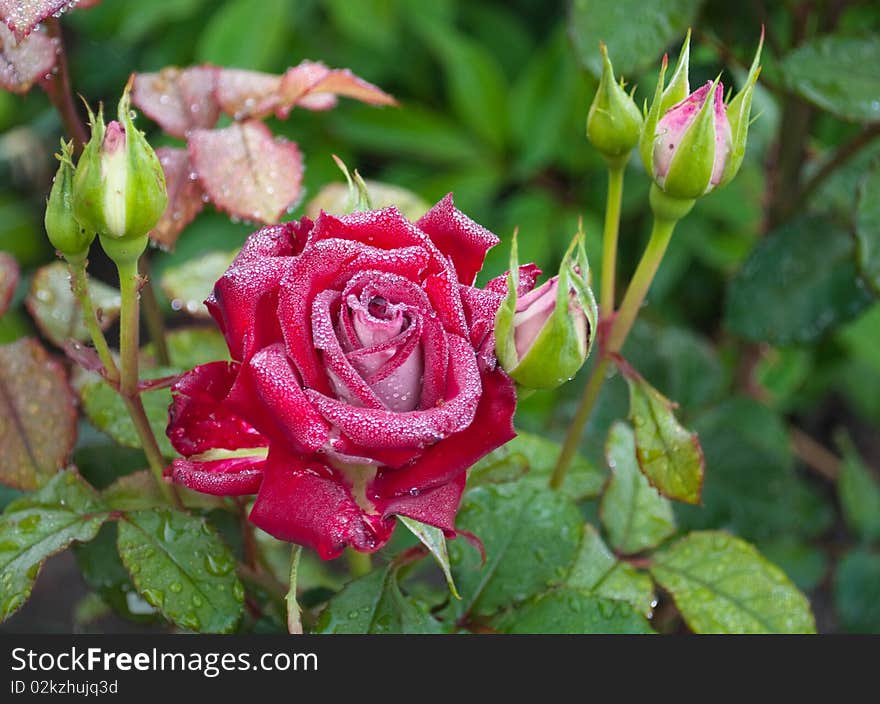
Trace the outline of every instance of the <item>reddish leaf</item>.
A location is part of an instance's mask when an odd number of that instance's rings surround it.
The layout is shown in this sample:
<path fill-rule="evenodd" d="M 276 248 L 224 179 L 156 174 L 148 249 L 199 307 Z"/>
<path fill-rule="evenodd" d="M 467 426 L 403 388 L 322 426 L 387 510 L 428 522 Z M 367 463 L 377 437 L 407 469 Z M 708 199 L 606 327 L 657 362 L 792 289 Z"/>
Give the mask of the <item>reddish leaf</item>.
<path fill-rule="evenodd" d="M 4 25 L 0 23 L 0 87 L 15 93 L 26 93 L 34 83 L 48 74 L 53 68 L 57 58 L 55 41 L 43 33 L 36 33 L 23 39 L 17 43 L 13 33 Z"/>
<path fill-rule="evenodd" d="M 46 478 L 64 467 L 76 440 L 76 414 L 73 397 L 62 366 L 51 358 L 35 339 L 25 338 L 8 345 L 0 346 L 0 462 L 0 482 L 21 489 L 34 489 Z"/>
<path fill-rule="evenodd" d="M 216 124 L 220 112 L 215 96 L 217 68 L 206 65 L 181 69 L 174 67 L 165 68 L 161 72 L 136 74 L 132 92 L 132 102 L 158 124 L 170 135 L 184 139 L 194 128 L 210 128 Z"/>
<path fill-rule="evenodd" d="M 350 97 L 374 105 L 397 105 L 396 100 L 376 86 L 360 78 L 347 69 L 330 69 L 319 62 L 305 61 L 288 70 L 283 77 L 281 90 L 285 104 L 291 107 L 297 105 L 312 110 L 328 110 L 336 105 L 336 96 Z"/>
<path fill-rule="evenodd" d="M 36 25 L 51 15 L 58 15 L 77 4 L 77 0 L 0 0 L 0 19 L 15 35 L 19 42 L 31 33 Z M 82 6 L 89 6 L 97 3 L 93 0 L 89 2 L 83 2 Z"/>
<path fill-rule="evenodd" d="M 9 307 L 17 285 L 19 277 L 19 268 L 17 262 L 13 256 L 5 252 L 0 252 L 0 317 L 4 314 Z"/>
<path fill-rule="evenodd" d="M 215 206 L 235 217 L 263 223 L 276 223 L 300 198 L 303 167 L 302 158 L 297 145 L 282 138 L 274 138 L 268 128 L 259 121 L 251 120 L 216 130 L 196 129 L 189 137 L 189 154 L 203 188 Z"/>
<path fill-rule="evenodd" d="M 282 108 L 282 97 L 280 93 L 282 77 L 277 75 L 238 69 L 223 69 L 218 72 L 216 88 L 216 97 L 222 111 L 239 120 L 246 118 L 264 118 Z"/>
<path fill-rule="evenodd" d="M 160 147 L 156 151 L 164 172 L 168 196 L 168 205 L 160 220 L 150 234 L 152 241 L 165 250 L 172 250 L 180 233 L 198 214 L 204 206 L 202 189 L 189 158 L 188 150 L 169 147 Z"/>

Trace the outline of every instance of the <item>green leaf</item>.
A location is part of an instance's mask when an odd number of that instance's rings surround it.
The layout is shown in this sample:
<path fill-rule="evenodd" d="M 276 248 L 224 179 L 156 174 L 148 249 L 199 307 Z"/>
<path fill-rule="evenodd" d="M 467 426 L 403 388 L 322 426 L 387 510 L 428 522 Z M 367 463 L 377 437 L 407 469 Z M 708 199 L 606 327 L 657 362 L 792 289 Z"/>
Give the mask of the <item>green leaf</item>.
<path fill-rule="evenodd" d="M 157 485 L 155 479 L 150 471 L 142 470 L 120 477 L 107 487 L 102 493 L 103 500 L 110 509 L 121 511 L 132 511 L 145 509 L 167 507 L 167 501 Z M 177 485 L 176 491 L 184 505 L 188 508 L 211 510 L 225 507 L 224 498 L 201 493 Z"/>
<path fill-rule="evenodd" d="M 419 605 L 402 594 L 398 582 L 397 567 L 393 564 L 383 569 L 377 569 L 365 576 L 351 582 L 328 603 L 316 624 L 315 632 L 325 634 L 377 634 L 381 633 L 420 634 L 441 633 L 443 627 Z"/>
<path fill-rule="evenodd" d="M 606 446 L 606 456 L 612 474 L 601 501 L 600 516 L 611 543 L 617 551 L 627 554 L 636 553 L 659 544 L 675 532 L 676 526 L 672 505 L 653 488 L 640 470 L 636 455 L 634 432 L 624 423 L 618 421 L 610 430 Z"/>
<path fill-rule="evenodd" d="M 123 401 L 115 390 L 104 381 L 85 384 L 80 391 L 83 409 L 93 425 L 104 432 L 125 447 L 140 448 L 141 442 Z M 171 393 L 169 387 L 147 391 L 141 394 L 146 414 L 163 455 L 171 458 L 177 454 L 164 432 L 168 421 L 168 409 L 171 402 Z M 173 375 L 180 372 L 176 368 L 155 368 L 142 370 L 141 379 L 147 379 Z"/>
<path fill-rule="evenodd" d="M 140 594 L 174 624 L 186 629 L 203 632 L 226 633 L 234 629 L 243 611 L 244 590 L 235 573 L 235 560 L 205 519 L 168 509 L 153 509 L 127 513 L 118 524 L 118 548 L 120 556 Z"/>
<path fill-rule="evenodd" d="M 858 282 L 854 258 L 854 248 L 852 236 L 828 220 L 807 216 L 787 223 L 764 238 L 729 285 L 724 323 L 733 332 L 749 340 L 781 345 L 814 341 L 830 329 L 853 318 L 871 303 L 872 297 Z"/>
<path fill-rule="evenodd" d="M 138 594 L 131 579 L 120 558 L 116 547 L 118 533 L 116 523 L 105 523 L 92 541 L 74 545 L 73 550 L 77 563 L 84 580 L 114 612 L 127 619 L 137 622 L 155 622 L 159 616 L 158 611 Z"/>
<path fill-rule="evenodd" d="M 829 506 L 813 488 L 796 474 L 787 427 L 779 413 L 752 399 L 734 397 L 695 419 L 694 428 L 698 431 L 705 454 L 707 471 L 701 507 L 675 506 L 679 526 L 684 529 L 726 527 L 747 539 L 762 542 L 784 535 L 814 537 L 826 530 L 833 517 Z"/>
<path fill-rule="evenodd" d="M 469 126 L 475 135 L 498 151 L 506 144 L 508 131 L 507 102 L 508 88 L 506 79 L 495 57 L 479 43 L 447 27 L 440 26 L 430 22 L 422 22 L 417 24 L 419 33 L 442 66 L 452 109 L 460 120 Z"/>
<path fill-rule="evenodd" d="M 817 587 L 825 576 L 828 569 L 828 561 L 824 551 L 795 536 L 782 536 L 763 542 L 757 546 L 760 552 L 771 562 L 779 566 L 790 578 L 798 588 L 804 591 L 808 591 Z"/>
<path fill-rule="evenodd" d="M 29 596 L 44 560 L 68 547 L 75 541 L 88 541 L 94 538 L 108 515 L 95 491 L 84 482 L 75 470 L 68 470 L 57 474 L 43 487 L 34 493 L 20 498 L 9 504 L 0 519 L 0 611 L 0 620 L 4 620 L 24 604 Z"/>
<path fill-rule="evenodd" d="M 866 123 L 880 121 L 880 76 L 874 68 L 880 63 L 880 39 L 875 34 L 861 38 L 827 35 L 803 43 L 783 59 L 781 66 L 787 87 L 815 105 L 844 120 Z"/>
<path fill-rule="evenodd" d="M 724 532 L 709 531 L 691 533 L 653 556 L 650 571 L 658 583 L 672 595 L 688 626 L 696 633 L 815 633 L 815 624 L 808 601 L 779 568 L 765 560 L 752 545 Z"/>
<path fill-rule="evenodd" d="M 521 482 L 511 484 L 480 487 L 467 492 L 456 522 L 458 528 L 472 532 L 484 545 L 486 560 L 483 565 L 478 551 L 458 540 L 450 544 L 450 556 L 456 583 L 462 596 L 461 613 L 489 615 L 513 603 L 525 600 L 562 581 L 565 577 L 576 554 L 582 533 L 582 520 L 576 505 L 568 501 L 559 493 L 545 488 L 537 489 Z"/>
<path fill-rule="evenodd" d="M 457 599 L 461 598 L 457 590 L 452 576 L 445 535 L 441 529 L 402 515 L 397 517 L 422 543 L 429 551 L 443 571 L 450 592 Z"/>
<path fill-rule="evenodd" d="M 678 423 L 673 411 L 675 405 L 650 385 L 628 365 L 623 363 L 620 367 L 630 389 L 630 418 L 633 424 L 637 460 L 641 471 L 653 487 L 666 497 L 692 504 L 699 503 L 704 471 L 703 455 L 697 435 L 688 431 Z"/>
<path fill-rule="evenodd" d="M 624 602 L 601 598 L 580 590 L 565 587 L 557 590 L 552 590 L 535 598 L 498 620 L 498 627 L 506 633 L 521 634 L 647 634 L 654 633 L 647 620 L 630 605 Z"/>
<path fill-rule="evenodd" d="M 652 581 L 648 575 L 638 571 L 628 563 L 617 560 L 602 540 L 594 526 L 588 523 L 584 527 L 584 532 L 579 550 L 565 583 L 566 587 L 585 592 L 596 597 L 625 602 L 648 618 L 652 615 L 655 599 Z"/>
<path fill-rule="evenodd" d="M 210 62 L 224 66 L 266 71 L 275 68 L 277 60 L 282 55 L 287 34 L 288 4 L 285 0 L 264 0 L 258 3 L 247 0 L 227 0 L 220 9 L 208 15 L 206 26 L 201 30 L 195 52 L 198 61 Z"/>
<path fill-rule="evenodd" d="M 864 463 L 850 439 L 844 435 L 837 441 L 842 450 L 844 459 L 837 481 L 837 488 L 843 515 L 848 525 L 856 535 L 867 541 L 880 540 L 880 483 Z"/>
<path fill-rule="evenodd" d="M 172 310 L 183 311 L 197 318 L 208 318 L 209 314 L 204 304 L 205 299 L 210 295 L 217 280 L 222 276 L 236 255 L 237 251 L 212 251 L 178 265 L 169 266 L 162 274 L 159 281 L 162 292 L 170 299 Z"/>
<path fill-rule="evenodd" d="M 833 584 L 834 605 L 842 627 L 845 631 L 853 633 L 880 633 L 880 555 L 875 549 L 857 548 L 847 553 L 837 566 Z"/>
<path fill-rule="evenodd" d="M 689 26 L 694 24 L 701 0 L 618 0 L 611 2 L 600 0 L 573 0 L 568 24 L 575 49 L 581 64 L 597 77 L 601 74 L 601 60 L 598 48 L 600 40 L 608 46 L 609 55 L 618 74 L 632 79 L 656 61 L 671 43 L 684 35 Z"/>
<path fill-rule="evenodd" d="M 482 483 L 498 483 L 502 481 L 515 481 L 538 490 L 548 485 L 561 449 L 558 444 L 545 438 L 527 433 L 519 432 L 515 438 L 483 458 L 473 466 L 468 476 L 477 480 L 469 486 L 476 486 Z M 572 461 L 568 473 L 559 492 L 574 501 L 599 496 L 608 474 L 578 454 Z"/>
<path fill-rule="evenodd" d="M 861 274 L 876 295 L 880 295 L 880 160 L 873 165 L 862 182 L 859 191 L 856 219 L 857 251 L 857 262 Z"/>
<path fill-rule="evenodd" d="M 76 411 L 64 368 L 47 354 L 44 348 L 34 339 L 24 338 L 7 345 L 0 345 L 0 457 L 0 482 L 18 489 L 34 489 L 65 465 L 76 440 Z"/>
<path fill-rule="evenodd" d="M 55 345 L 60 347 L 69 339 L 84 341 L 89 339 L 89 333 L 83 321 L 83 314 L 71 288 L 70 276 L 67 265 L 63 262 L 58 261 L 41 268 L 35 272 L 25 304 L 31 315 L 35 320 L 42 334 Z M 119 291 L 93 278 L 89 282 L 89 291 L 95 308 L 100 311 L 99 318 L 102 329 L 106 329 L 118 318 L 121 302 Z"/>

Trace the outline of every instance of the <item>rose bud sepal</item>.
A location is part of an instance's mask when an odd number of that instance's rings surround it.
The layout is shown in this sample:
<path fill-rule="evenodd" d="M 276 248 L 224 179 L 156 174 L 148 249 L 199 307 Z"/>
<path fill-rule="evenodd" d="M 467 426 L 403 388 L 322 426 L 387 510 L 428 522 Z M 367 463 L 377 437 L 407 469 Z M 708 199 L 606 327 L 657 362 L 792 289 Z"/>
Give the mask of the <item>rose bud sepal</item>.
<path fill-rule="evenodd" d="M 691 30 L 688 29 L 677 63 L 669 83 L 662 91 L 660 99 L 660 115 L 664 114 L 669 108 L 685 99 L 690 94 L 689 79 L 689 55 Z"/>
<path fill-rule="evenodd" d="M 761 70 L 759 63 L 764 39 L 764 32 L 763 27 L 758 46 L 746 80 L 741 90 L 729 103 L 726 110 L 727 116 L 730 126 L 732 138 L 731 150 L 719 186 L 727 184 L 735 177 L 739 170 L 745 154 L 748 130 L 751 123 L 751 108 L 754 89 Z"/>
<path fill-rule="evenodd" d="M 89 110 L 92 134 L 80 160 L 74 182 L 74 209 L 76 217 L 83 226 L 98 233 L 104 241 L 110 239 L 143 239 L 157 223 L 168 203 L 164 174 L 158 158 L 140 131 L 134 127 L 130 105 L 130 82 L 121 96 L 118 107 L 118 120 L 105 125 L 101 108 L 96 116 Z"/>
<path fill-rule="evenodd" d="M 598 88 L 589 110 L 586 125 L 586 134 L 591 143 L 603 156 L 611 167 L 621 168 L 627 160 L 631 151 L 638 143 L 642 128 L 643 120 L 641 113 L 630 94 L 625 91 L 622 82 L 616 82 L 606 46 L 600 42 L 600 49 L 603 59 L 603 68 Z"/>
<path fill-rule="evenodd" d="M 69 261 L 78 263 L 85 260 L 96 232 L 81 227 L 74 217 L 73 204 L 73 185 L 75 170 L 72 157 L 73 143 L 61 141 L 61 154 L 56 156 L 60 164 L 55 176 L 47 203 L 44 221 L 47 235 L 53 247 Z"/>
<path fill-rule="evenodd" d="M 515 236 L 511 251 L 511 265 L 508 277 L 508 292 L 496 316 L 496 353 L 502 366 L 522 390 L 552 389 L 571 379 L 584 363 L 592 346 L 598 313 L 595 300 L 589 285 L 589 266 L 583 244 L 583 236 L 580 232 L 574 239 L 564 257 L 558 275 L 521 297 L 517 295 L 519 267 Z"/>

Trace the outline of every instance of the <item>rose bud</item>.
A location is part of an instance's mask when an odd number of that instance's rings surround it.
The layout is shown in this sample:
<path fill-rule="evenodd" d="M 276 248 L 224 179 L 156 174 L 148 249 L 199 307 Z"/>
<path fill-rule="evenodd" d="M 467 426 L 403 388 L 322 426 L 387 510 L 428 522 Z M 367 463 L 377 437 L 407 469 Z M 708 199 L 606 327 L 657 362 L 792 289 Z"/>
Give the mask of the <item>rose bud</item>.
<path fill-rule="evenodd" d="M 44 223 L 48 237 L 52 245 L 70 262 L 84 259 L 95 236 L 94 231 L 84 230 L 74 218 L 72 201 L 75 167 L 72 160 L 72 142 L 66 144 L 62 139 L 61 146 L 61 154 L 55 156 L 60 160 L 60 165 L 54 178 L 47 204 Z"/>
<path fill-rule="evenodd" d="M 632 97 L 624 90 L 623 83 L 616 83 L 606 46 L 600 43 L 600 48 L 603 58 L 603 70 L 598 88 L 587 117 L 586 132 L 588 139 L 610 164 L 621 165 L 638 142 L 643 122 L 642 116 Z"/>
<path fill-rule="evenodd" d="M 573 377 L 584 363 L 590 351 L 596 327 L 597 308 L 589 283 L 589 267 L 583 245 L 583 235 L 579 233 L 572 242 L 560 267 L 559 274 L 532 291 L 521 296 L 517 293 L 519 272 L 515 237 L 511 252 L 511 267 L 508 276 L 508 293 L 497 314 L 495 331 L 496 353 L 502 366 L 521 388 L 530 390 L 555 388 Z"/>
<path fill-rule="evenodd" d="M 118 119 L 105 126 L 101 107 L 96 116 L 89 110 L 91 138 L 81 156 L 74 181 L 74 209 L 77 220 L 88 230 L 96 232 L 104 238 L 132 240 L 144 237 L 157 223 L 167 204 L 167 197 L 164 174 L 158 158 L 142 133 L 133 126 L 129 95 L 131 82 L 128 83 L 118 104 Z"/>

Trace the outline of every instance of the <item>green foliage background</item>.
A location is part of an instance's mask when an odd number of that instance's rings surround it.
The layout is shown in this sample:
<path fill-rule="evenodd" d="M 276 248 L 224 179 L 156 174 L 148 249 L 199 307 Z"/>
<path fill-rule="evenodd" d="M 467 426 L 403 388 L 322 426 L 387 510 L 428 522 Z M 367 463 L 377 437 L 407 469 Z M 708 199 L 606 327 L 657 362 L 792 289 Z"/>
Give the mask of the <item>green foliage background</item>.
<path fill-rule="evenodd" d="M 685 17 L 695 10 L 692 86 L 725 71 L 725 86 L 743 78 L 763 21 L 770 34 L 746 161 L 733 184 L 699 201 L 692 214 L 681 222 L 624 355 L 663 393 L 680 403 L 680 418 L 700 435 L 708 463 L 702 506 L 675 508 L 682 529 L 725 529 L 753 542 L 810 596 L 820 631 L 880 632 L 880 552 L 878 467 L 880 455 L 880 307 L 875 300 L 877 169 L 878 144 L 869 133 L 857 153 L 811 188 L 805 186 L 837 152 L 880 120 L 880 74 L 865 75 L 865 44 L 879 53 L 880 9 L 870 3 L 752 3 L 745 9 L 714 0 L 659 3 Z M 581 14 L 590 3 L 470 0 L 173 0 L 157 3 L 105 0 L 99 7 L 63 18 L 76 91 L 112 105 L 129 73 L 206 62 L 278 73 L 306 58 L 349 69 L 398 97 L 400 108 L 377 109 L 346 101 L 330 113 L 295 112 L 286 122 L 269 121 L 270 128 L 300 143 L 306 158 L 306 199 L 339 176 L 330 154 L 337 154 L 367 177 L 404 186 L 432 202 L 453 190 L 458 207 L 502 237 L 481 276 L 484 280 L 505 270 L 513 228 L 518 226 L 520 258 L 553 271 L 582 216 L 593 271 L 600 270 L 601 226 L 606 186 L 604 163 L 584 138 L 584 120 L 596 83 L 590 61 L 599 54 L 583 37 L 604 18 Z M 40 224 L 60 124 L 41 91 L 22 97 L 0 92 L 0 249 L 12 252 L 28 272 L 53 259 Z M 207 210 L 182 235 L 175 254 L 154 253 L 154 272 L 238 247 L 253 228 Z M 648 235 L 647 177 L 636 157 L 627 168 L 619 274 L 630 275 Z M 555 439 L 563 437 L 587 370 L 558 392 L 537 394 L 520 404 L 518 427 Z M 607 430 L 627 413 L 626 385 L 617 377 L 608 383 L 582 445 L 582 454 L 601 465 Z M 639 101 L 652 93 L 657 54 L 628 62 Z M 0 342 L 29 334 L 32 324 L 19 306 L 0 321 Z M 831 450 L 832 459 L 791 438 L 793 428 Z M 166 140 L 144 117 L 139 119 L 155 146 Z M 572 43 L 567 18 L 574 11 L 579 41 Z M 680 33 L 656 48 L 677 52 Z M 88 452 L 88 432 L 78 453 Z"/>

